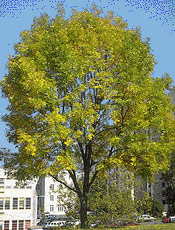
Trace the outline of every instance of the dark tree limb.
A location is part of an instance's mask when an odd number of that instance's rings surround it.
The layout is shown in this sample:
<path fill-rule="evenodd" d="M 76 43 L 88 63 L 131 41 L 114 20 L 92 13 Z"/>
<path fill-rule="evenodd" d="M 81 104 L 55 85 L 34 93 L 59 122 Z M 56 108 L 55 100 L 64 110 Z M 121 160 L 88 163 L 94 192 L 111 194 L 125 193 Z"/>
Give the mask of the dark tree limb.
<path fill-rule="evenodd" d="M 70 176 L 74 184 L 75 190 L 79 197 L 81 198 L 82 197 L 82 193 L 79 186 L 76 176 L 75 170 L 68 170 Z"/>
<path fill-rule="evenodd" d="M 99 171 L 100 170 L 96 170 L 92 177 L 92 178 L 89 183 L 89 190 L 95 180 L 96 177 Z"/>
<path fill-rule="evenodd" d="M 64 182 L 59 179 L 57 179 L 59 178 L 49 173 L 49 177 L 50 176 L 58 182 L 63 185 L 67 188 L 71 190 L 72 192 L 73 190 L 76 194 L 78 192 L 73 188 L 68 185 Z"/>

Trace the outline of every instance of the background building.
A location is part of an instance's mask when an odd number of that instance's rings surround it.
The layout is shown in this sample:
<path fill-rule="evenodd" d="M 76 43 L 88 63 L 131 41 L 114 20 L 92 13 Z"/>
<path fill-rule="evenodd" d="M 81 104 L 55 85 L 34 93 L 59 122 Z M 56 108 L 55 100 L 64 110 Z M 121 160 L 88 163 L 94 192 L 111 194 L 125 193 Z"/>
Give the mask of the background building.
<path fill-rule="evenodd" d="M 1 165 L 0 170 L 0 230 L 27 230 L 29 226 L 36 225 L 39 221 L 43 213 L 47 213 L 59 216 L 60 217 L 65 217 L 65 210 L 63 206 L 59 200 L 59 195 L 58 191 L 59 183 L 50 177 L 40 177 L 27 182 L 27 185 L 22 187 L 17 186 L 17 180 L 11 179 L 6 176 L 3 168 Z M 69 183 L 70 179 L 67 174 L 64 179 Z"/>
<path fill-rule="evenodd" d="M 148 198 L 153 198 L 157 200 L 161 203 L 163 204 L 164 210 L 166 213 L 168 208 L 167 202 L 166 191 L 166 183 L 162 176 L 161 172 L 160 174 L 153 176 L 155 177 L 155 181 L 152 183 L 147 182 L 149 181 L 144 181 L 141 179 L 140 178 L 141 187 L 140 187 L 137 189 L 136 189 L 135 193 L 138 199 L 141 199 L 146 192 Z"/>
<path fill-rule="evenodd" d="M 0 171 L 0 230 L 27 230 L 27 228 L 31 225 L 35 225 L 37 220 L 37 212 L 36 181 L 28 181 L 28 183 L 26 187 L 20 188 L 16 186 L 16 180 L 11 179 L 7 178 L 7 177 L 4 172 L 4 170 L 1 166 Z"/>
<path fill-rule="evenodd" d="M 63 205 L 59 198 L 59 183 L 56 181 L 51 177 L 40 177 L 37 183 L 36 189 L 37 195 L 37 217 L 38 219 L 41 217 L 42 213 L 49 213 L 53 215 L 56 215 L 63 218 L 66 216 L 65 209 L 63 206 Z M 70 181 L 69 175 L 66 175 L 65 178 L 66 183 L 70 183 L 71 179 Z"/>

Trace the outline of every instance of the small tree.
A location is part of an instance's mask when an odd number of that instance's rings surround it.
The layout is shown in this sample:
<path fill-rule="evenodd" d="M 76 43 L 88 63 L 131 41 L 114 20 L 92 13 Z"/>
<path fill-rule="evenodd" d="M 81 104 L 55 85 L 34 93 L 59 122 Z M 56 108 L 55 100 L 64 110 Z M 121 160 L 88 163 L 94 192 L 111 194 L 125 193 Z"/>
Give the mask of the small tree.
<path fill-rule="evenodd" d="M 136 183 L 134 177 L 132 173 L 121 168 L 118 170 L 111 170 L 107 172 L 105 176 L 103 175 L 98 175 L 97 179 L 92 186 L 88 198 L 88 224 L 100 223 L 101 225 L 106 224 L 110 224 L 111 222 L 115 222 L 120 219 L 124 222 L 128 222 L 132 219 L 136 212 L 134 200 L 132 196 L 132 191 Z M 79 217 L 77 215 L 80 209 L 80 207 L 77 196 L 69 190 L 63 189 L 61 185 L 58 191 L 56 191 L 60 194 L 59 198 L 59 202 L 63 203 L 65 208 L 68 219 L 72 222 L 76 221 Z"/>
<path fill-rule="evenodd" d="M 164 209 L 163 206 L 162 202 L 158 201 L 159 200 L 152 198 L 154 199 L 151 199 L 152 206 L 151 211 L 151 215 L 153 215 L 155 217 L 162 217 L 162 213 Z"/>
<path fill-rule="evenodd" d="M 162 216 L 163 208 L 163 204 L 156 199 L 154 198 L 148 197 L 147 193 L 145 193 L 141 199 L 137 201 L 137 209 L 138 213 L 143 214 L 148 214 L 155 217 L 160 217 Z"/>
<path fill-rule="evenodd" d="M 46 217 L 45 211 L 44 208 L 40 208 L 40 213 L 42 221 L 45 221 Z"/>
<path fill-rule="evenodd" d="M 120 170 L 116 172 L 116 170 L 111 170 L 106 178 L 106 180 L 102 177 L 97 179 L 92 188 L 89 194 L 89 201 L 88 205 L 89 209 L 93 212 L 93 214 L 90 221 L 93 223 L 110 224 L 111 222 L 115 222 L 122 219 L 123 222 L 127 222 L 131 220 L 136 212 L 134 201 L 132 194 L 132 190 L 134 186 L 134 179 L 133 175 L 129 172 L 120 168 Z"/>
<path fill-rule="evenodd" d="M 166 199 L 168 207 L 167 215 L 170 216 L 175 215 L 175 156 L 174 151 L 170 158 L 171 160 L 170 167 L 168 171 L 162 176 L 162 180 L 165 184 L 165 191 Z"/>
<path fill-rule="evenodd" d="M 63 11 L 52 20 L 45 13 L 39 18 L 35 18 L 30 31 L 21 32 L 21 41 L 15 45 L 15 56 L 9 56 L 8 72 L 1 82 L 3 95 L 9 99 L 8 113 L 3 118 L 9 128 L 7 135 L 11 143 L 13 141 L 19 152 L 6 156 L 4 168 L 8 169 L 8 174 L 20 180 L 24 180 L 41 175 L 49 175 L 62 184 L 77 194 L 80 205 L 81 228 L 87 227 L 87 215 L 89 192 L 99 174 L 103 174 L 109 169 L 121 166 L 137 175 L 147 177 L 168 166 L 170 154 L 174 144 L 174 120 L 170 98 L 165 94 L 165 90 L 171 82 L 169 77 L 155 79 L 151 76 L 155 63 L 148 41 L 143 42 L 138 30 L 128 30 L 126 22 L 110 13 L 102 18 L 97 10 L 92 11 L 74 12 L 69 19 L 65 19 Z M 66 170 L 73 182 L 72 186 L 57 177 L 59 173 Z M 81 173 L 81 181 L 76 178 Z"/>

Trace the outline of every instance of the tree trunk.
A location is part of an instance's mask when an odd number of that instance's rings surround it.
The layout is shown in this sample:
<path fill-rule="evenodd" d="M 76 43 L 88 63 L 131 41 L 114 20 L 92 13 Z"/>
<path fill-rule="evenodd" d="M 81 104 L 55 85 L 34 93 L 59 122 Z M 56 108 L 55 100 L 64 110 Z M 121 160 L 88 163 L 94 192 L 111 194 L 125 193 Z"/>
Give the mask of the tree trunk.
<path fill-rule="evenodd" d="M 81 225 L 81 229 L 85 229 L 88 228 L 87 217 L 87 196 L 84 197 L 84 195 L 80 200 L 80 217 Z"/>

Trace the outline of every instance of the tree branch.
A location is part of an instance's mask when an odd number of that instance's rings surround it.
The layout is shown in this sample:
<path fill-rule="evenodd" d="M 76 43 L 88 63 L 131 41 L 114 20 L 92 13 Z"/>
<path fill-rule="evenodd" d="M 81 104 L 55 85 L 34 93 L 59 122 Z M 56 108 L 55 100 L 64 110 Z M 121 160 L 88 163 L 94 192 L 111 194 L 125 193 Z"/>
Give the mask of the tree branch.
<path fill-rule="evenodd" d="M 124 147 L 126 148 L 120 148 L 116 149 L 113 151 L 109 153 L 108 157 L 112 156 L 112 154 L 120 150 L 126 150 L 130 148 L 128 147 Z"/>
<path fill-rule="evenodd" d="M 111 150 L 110 148 L 108 157 L 110 157 L 113 153 L 114 146 L 111 146 Z"/>
<path fill-rule="evenodd" d="M 76 190 L 76 194 L 77 193 L 79 197 L 82 197 L 82 193 L 78 184 L 75 172 L 74 170 L 70 171 L 72 170 L 68 170 L 70 176 L 74 184 Z"/>
<path fill-rule="evenodd" d="M 99 171 L 100 170 L 96 170 L 93 176 L 92 177 L 91 181 L 89 183 L 89 190 L 92 185 Z"/>
<path fill-rule="evenodd" d="M 83 147 L 81 142 L 78 142 L 78 145 L 80 149 L 83 159 L 84 158 L 84 154 L 85 155 Z"/>
<path fill-rule="evenodd" d="M 61 184 L 65 185 L 64 186 L 72 191 L 74 191 L 76 193 L 78 192 L 73 188 L 68 185 L 64 182 L 60 180 L 55 176 L 49 173 L 49 177 L 50 176 L 54 179 Z"/>

